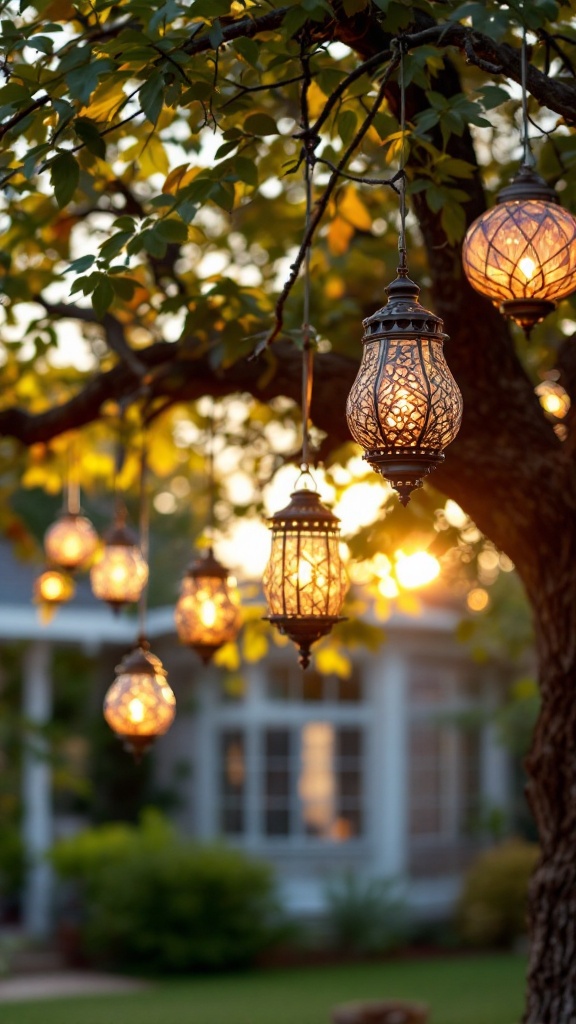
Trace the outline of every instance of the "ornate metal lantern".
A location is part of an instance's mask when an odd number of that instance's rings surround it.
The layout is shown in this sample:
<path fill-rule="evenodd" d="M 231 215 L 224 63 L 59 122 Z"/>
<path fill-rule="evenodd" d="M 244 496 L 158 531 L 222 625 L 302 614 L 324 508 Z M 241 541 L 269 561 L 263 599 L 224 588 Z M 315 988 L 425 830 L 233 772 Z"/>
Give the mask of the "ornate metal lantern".
<path fill-rule="evenodd" d="M 443 356 L 443 320 L 418 303 L 419 288 L 407 275 L 407 271 L 401 266 L 396 280 L 386 288 L 388 300 L 386 305 L 364 321 L 363 355 L 360 367 L 347 401 L 347 421 L 352 436 L 365 450 L 364 459 L 387 479 L 398 492 L 403 506 L 408 503 L 411 491 L 421 485 L 424 477 L 444 459 L 443 451 L 454 439 L 460 427 L 462 412 L 461 394 Z"/>
<path fill-rule="evenodd" d="M 124 604 L 137 602 L 148 580 L 148 565 L 137 543 L 136 535 L 125 525 L 125 510 L 120 510 L 111 528 L 105 536 L 105 546 L 102 556 L 93 566 L 90 573 L 90 579 L 93 592 L 98 599 L 105 601 L 117 612 Z"/>
<path fill-rule="evenodd" d="M 235 579 L 229 575 L 228 570 L 217 561 L 210 547 L 206 554 L 195 559 L 190 563 L 182 582 L 181 594 L 175 609 L 175 621 L 179 639 L 197 653 L 206 665 L 217 649 L 237 636 L 240 620 L 240 601 Z"/>
<path fill-rule="evenodd" d="M 335 623 L 344 620 L 339 615 L 347 589 L 348 582 L 339 549 L 340 543 L 339 519 L 321 502 L 317 492 L 302 488 L 294 491 L 289 504 L 269 518 L 272 535 L 271 555 L 263 576 L 263 586 L 270 614 L 266 618 L 292 640 L 299 649 L 301 665 L 305 668 L 309 665 L 311 644 L 330 632 Z"/>
<path fill-rule="evenodd" d="M 167 680 L 167 674 L 159 658 L 150 652 L 148 642 L 141 637 L 136 647 L 123 658 L 116 670 L 116 678 L 106 694 L 104 702 L 104 716 L 109 726 L 123 741 L 126 748 L 139 760 L 157 737 L 166 733 L 174 720 L 176 703 L 174 694 Z"/>
<path fill-rule="evenodd" d="M 79 513 L 67 511 L 60 515 L 47 531 L 44 538 L 44 547 L 47 559 L 52 563 L 70 571 L 74 570 L 86 564 L 94 554 L 98 545 L 98 536 L 91 522 L 84 516 Z"/>
<path fill-rule="evenodd" d="M 75 585 L 73 579 L 66 573 L 57 568 L 48 568 L 37 577 L 34 584 L 34 600 L 40 604 L 56 606 L 68 602 L 75 594 Z"/>
<path fill-rule="evenodd" d="M 532 328 L 554 309 L 558 301 L 576 289 L 576 218 L 560 206 L 557 194 L 527 164 L 523 164 L 513 181 L 498 194 L 496 206 L 476 219 L 466 233 L 462 254 L 464 270 L 471 284 L 477 291 L 491 299 L 504 315 L 514 319 L 529 335 Z"/>

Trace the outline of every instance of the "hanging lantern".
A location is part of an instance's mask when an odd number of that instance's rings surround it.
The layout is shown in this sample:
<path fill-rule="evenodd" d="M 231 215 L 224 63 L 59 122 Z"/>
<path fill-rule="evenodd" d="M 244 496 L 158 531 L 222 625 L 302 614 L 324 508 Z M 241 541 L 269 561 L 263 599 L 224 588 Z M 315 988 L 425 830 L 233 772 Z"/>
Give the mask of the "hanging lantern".
<path fill-rule="evenodd" d="M 263 578 L 263 585 L 269 611 L 267 619 L 294 642 L 300 651 L 300 663 L 304 669 L 309 665 L 311 645 L 331 630 L 334 624 L 344 619 L 339 615 L 347 589 L 348 583 L 339 548 L 340 542 L 339 519 L 321 502 L 317 492 L 299 488 L 292 493 L 290 503 L 271 517 L 272 545 L 270 557 Z"/>
<path fill-rule="evenodd" d="M 102 557 L 91 567 L 90 578 L 93 593 L 99 599 L 105 601 L 117 612 L 124 604 L 137 602 L 148 579 L 148 565 L 142 554 L 134 534 L 125 524 L 125 511 L 121 510 L 105 538 L 105 545 Z"/>
<path fill-rule="evenodd" d="M 98 536 L 92 524 L 85 516 L 71 512 L 64 512 L 48 529 L 44 538 L 44 547 L 46 556 L 50 562 L 63 568 L 72 571 L 87 563 L 94 554 L 98 545 Z"/>
<path fill-rule="evenodd" d="M 552 422 L 556 423 L 567 415 L 571 406 L 571 401 L 569 396 L 563 386 L 553 379 L 547 378 L 539 383 L 534 390 L 545 413 Z"/>
<path fill-rule="evenodd" d="M 555 307 L 558 301 L 576 290 L 576 217 L 560 206 L 556 192 L 525 163 L 512 182 L 499 193 L 496 206 L 476 219 L 465 234 L 462 255 L 464 269 L 470 283 L 478 292 L 490 298 L 503 314 L 522 326 L 528 337 L 533 326 L 544 319 Z"/>
<path fill-rule="evenodd" d="M 34 583 L 34 599 L 36 603 L 56 606 L 68 602 L 75 594 L 75 585 L 73 579 L 66 573 L 57 568 L 48 568 L 37 577 Z"/>
<path fill-rule="evenodd" d="M 167 674 L 159 658 L 150 652 L 147 640 L 140 639 L 137 646 L 123 658 L 116 670 L 116 678 L 106 694 L 104 701 L 104 717 L 109 726 L 123 741 L 125 746 L 138 761 L 158 736 L 166 734 L 175 717 L 175 696 L 167 680 Z"/>
<path fill-rule="evenodd" d="M 240 620 L 239 610 L 240 602 L 235 580 L 217 560 L 210 547 L 206 554 L 192 561 L 187 570 L 182 583 L 181 595 L 175 608 L 175 623 L 180 641 L 193 649 L 207 665 L 216 650 L 226 643 L 233 640 L 237 634 Z"/>
<path fill-rule="evenodd" d="M 401 268 L 397 279 L 386 289 L 388 300 L 386 305 L 364 321 L 363 355 L 360 367 L 347 401 L 347 421 L 352 436 L 365 450 L 364 459 L 387 479 L 398 492 L 403 506 L 408 503 L 411 491 L 421 485 L 425 476 L 444 460 L 443 450 L 453 441 L 459 430 L 462 413 L 461 394 L 443 356 L 443 321 L 418 303 L 419 287 L 406 276 L 406 271 Z"/>

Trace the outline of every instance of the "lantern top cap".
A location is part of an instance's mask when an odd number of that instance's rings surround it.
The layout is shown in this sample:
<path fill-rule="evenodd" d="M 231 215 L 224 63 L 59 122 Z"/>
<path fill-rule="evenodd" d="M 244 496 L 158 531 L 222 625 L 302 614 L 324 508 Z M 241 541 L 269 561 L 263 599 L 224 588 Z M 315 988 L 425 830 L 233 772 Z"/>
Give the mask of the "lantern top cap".
<path fill-rule="evenodd" d="M 105 545 L 108 546 L 133 547 L 137 546 L 137 538 L 134 532 L 123 522 L 115 521 L 104 535 Z"/>
<path fill-rule="evenodd" d="M 308 525 L 329 527 L 334 530 L 338 528 L 340 520 L 327 506 L 323 504 L 317 492 L 302 488 L 291 493 L 289 504 L 269 517 L 269 522 L 273 528 L 294 524 L 298 526 Z"/>
<path fill-rule="evenodd" d="M 443 331 L 443 319 L 421 305 L 419 301 L 420 287 L 408 277 L 404 269 L 399 269 L 398 277 L 385 288 L 388 299 L 385 305 L 363 321 L 365 331 L 364 340 L 369 341 L 373 335 L 403 338 L 414 337 L 414 335 L 431 337 L 443 341 L 448 337 Z"/>
<path fill-rule="evenodd" d="M 523 163 L 508 185 L 501 189 L 497 197 L 497 203 L 520 201 L 539 200 L 557 204 L 559 199 L 555 189 L 548 185 L 544 179 L 527 164 Z"/>
<path fill-rule="evenodd" d="M 209 547 L 205 552 L 199 554 L 193 558 L 187 567 L 185 574 L 187 578 L 195 579 L 207 577 L 212 577 L 220 579 L 227 579 L 230 575 L 229 571 L 218 561 L 214 555 L 212 547 Z"/>
<path fill-rule="evenodd" d="M 121 662 L 115 669 L 116 675 L 127 674 L 139 674 L 152 676 L 162 676 L 166 678 L 167 674 L 159 658 L 150 651 L 148 642 L 145 638 L 140 637 L 135 648 L 122 658 Z"/>

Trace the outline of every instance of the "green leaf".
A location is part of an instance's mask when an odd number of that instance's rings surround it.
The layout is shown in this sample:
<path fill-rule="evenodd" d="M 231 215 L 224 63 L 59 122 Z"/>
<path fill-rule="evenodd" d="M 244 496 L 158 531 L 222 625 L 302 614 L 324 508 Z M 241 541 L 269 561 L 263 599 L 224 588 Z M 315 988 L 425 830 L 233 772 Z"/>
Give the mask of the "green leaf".
<path fill-rule="evenodd" d="M 53 51 L 53 40 L 48 36 L 38 35 L 29 37 L 27 45 L 47 55 L 51 55 Z"/>
<path fill-rule="evenodd" d="M 269 114 L 263 113 L 255 113 L 248 116 L 244 123 L 244 128 L 247 133 L 258 136 L 262 136 L 278 134 L 278 129 L 275 121 Z"/>
<path fill-rule="evenodd" d="M 233 46 L 235 50 L 247 63 L 256 68 L 259 66 L 259 60 L 260 48 L 256 41 L 253 39 L 242 37 L 234 41 Z"/>
<path fill-rule="evenodd" d="M 169 242 L 176 242 L 181 243 L 186 241 L 188 237 L 186 225 L 179 220 L 171 219 L 164 219 L 157 222 L 153 230 L 162 239 Z"/>
<path fill-rule="evenodd" d="M 111 282 L 106 276 L 102 275 L 95 288 L 92 294 L 92 304 L 97 317 L 102 318 L 112 303 L 114 298 L 114 289 Z"/>
<path fill-rule="evenodd" d="M 96 256 L 87 254 L 75 260 L 69 264 L 68 270 L 77 273 L 82 273 L 90 268 L 93 264 Z"/>
<path fill-rule="evenodd" d="M 156 70 L 141 87 L 138 93 L 138 96 L 141 108 L 150 122 L 155 125 L 162 110 L 164 97 L 164 80 L 160 72 Z"/>
<path fill-rule="evenodd" d="M 61 153 L 52 161 L 50 169 L 51 177 L 51 182 L 54 189 L 54 194 L 59 208 L 66 206 L 73 196 L 79 181 L 80 170 L 78 162 L 72 154 L 68 152 Z"/>
<path fill-rule="evenodd" d="M 104 159 L 106 155 L 106 145 L 98 130 L 96 123 L 90 119 L 82 117 L 83 118 L 77 118 L 74 124 L 74 129 L 81 140 L 89 151 L 100 158 Z"/>
<path fill-rule="evenodd" d="M 338 132 L 344 144 L 348 145 L 352 140 L 356 131 L 357 125 L 357 118 L 355 112 L 351 110 L 344 110 L 338 117 L 337 122 Z"/>
<path fill-rule="evenodd" d="M 111 278 L 111 284 L 115 294 L 124 301 L 130 301 L 138 284 L 134 279 L 123 276 L 118 276 L 116 275 Z"/>
<path fill-rule="evenodd" d="M 347 16 L 352 16 L 366 9 L 368 5 L 368 0 L 344 0 L 343 7 Z"/>
<path fill-rule="evenodd" d="M 252 186 L 256 186 L 258 183 L 258 170 L 255 162 L 247 159 L 244 157 L 237 157 L 234 161 L 234 168 L 239 179 L 244 182 Z"/>
<path fill-rule="evenodd" d="M 116 233 L 103 244 L 100 249 L 100 256 L 106 260 L 110 260 L 116 257 L 123 249 L 132 236 L 131 232 L 124 231 Z"/>
<path fill-rule="evenodd" d="M 224 36 L 220 21 L 217 17 L 213 22 L 212 26 L 208 34 L 211 45 L 214 49 L 218 49 L 218 48 L 224 40 Z"/>

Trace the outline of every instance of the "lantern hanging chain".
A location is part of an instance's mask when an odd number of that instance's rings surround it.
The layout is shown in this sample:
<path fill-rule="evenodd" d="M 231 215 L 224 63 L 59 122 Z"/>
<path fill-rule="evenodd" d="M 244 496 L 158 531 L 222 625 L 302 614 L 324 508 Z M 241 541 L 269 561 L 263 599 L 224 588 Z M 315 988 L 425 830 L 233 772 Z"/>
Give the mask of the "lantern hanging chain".
<path fill-rule="evenodd" d="M 211 400 L 210 410 L 208 418 L 207 439 L 206 451 L 207 467 L 208 505 L 208 512 L 206 522 L 206 530 L 209 540 L 209 548 L 212 552 L 215 525 L 214 516 L 215 488 L 215 461 L 214 454 L 215 432 L 215 402 Z"/>
<path fill-rule="evenodd" d="M 140 549 L 145 562 L 149 564 L 150 513 L 147 490 L 148 474 L 147 439 L 144 434 L 142 443 L 140 473 L 139 506 L 139 537 Z M 139 635 L 138 640 L 139 644 L 146 642 L 146 631 L 148 584 L 148 579 L 141 591 L 138 603 L 138 613 Z"/>
<path fill-rule="evenodd" d="M 525 166 L 533 167 L 535 162 L 530 143 L 529 132 L 528 100 L 527 81 L 528 60 L 527 47 L 527 33 L 526 26 L 523 26 L 523 32 L 521 54 L 521 79 L 522 101 L 522 130 L 523 162 Z"/>
<path fill-rule="evenodd" d="M 400 232 L 398 244 L 399 254 L 399 260 L 398 275 L 406 277 L 408 272 L 407 259 L 406 230 L 406 174 L 405 169 L 407 160 L 405 148 L 406 134 L 405 91 L 404 68 L 404 56 L 407 48 L 403 39 L 399 38 L 397 43 L 400 57 L 399 70 L 400 104 L 400 131 L 401 141 L 399 174 L 400 196 Z"/>
<path fill-rule="evenodd" d="M 78 463 L 76 439 L 73 439 L 69 445 L 67 455 L 67 471 L 65 492 L 64 499 L 64 512 L 70 515 L 78 515 L 80 511 L 80 489 L 78 475 Z"/>
<path fill-rule="evenodd" d="M 126 508 L 125 503 L 120 494 L 119 480 L 124 465 L 126 454 L 126 431 L 125 410 L 129 401 L 125 400 L 120 402 L 119 406 L 120 410 L 117 436 L 114 457 L 114 466 L 113 487 L 115 511 L 115 517 L 117 521 L 124 522 L 126 515 Z"/>
<path fill-rule="evenodd" d="M 302 337 L 302 392 L 301 396 L 302 416 L 302 457 L 301 468 L 304 473 L 309 473 L 310 461 L 310 442 L 309 427 L 313 380 L 313 367 L 314 353 L 311 337 L 312 331 L 310 323 L 311 288 L 311 233 L 314 167 L 316 162 L 315 150 L 320 140 L 317 134 L 311 129 L 308 102 L 308 92 L 312 79 L 310 67 L 310 55 L 303 42 L 301 54 L 303 77 L 301 96 L 301 121 L 303 145 L 302 153 L 305 193 L 305 235 L 306 243 L 304 255 L 304 291 Z"/>

